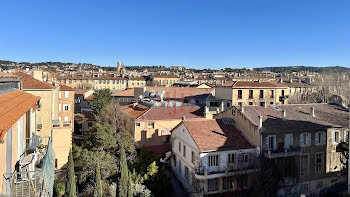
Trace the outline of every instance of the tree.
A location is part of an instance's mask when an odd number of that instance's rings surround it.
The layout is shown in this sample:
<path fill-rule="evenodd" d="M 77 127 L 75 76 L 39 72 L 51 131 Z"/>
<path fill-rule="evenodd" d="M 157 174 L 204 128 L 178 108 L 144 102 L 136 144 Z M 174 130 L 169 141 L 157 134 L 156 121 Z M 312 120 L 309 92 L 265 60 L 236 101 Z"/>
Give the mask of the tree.
<path fill-rule="evenodd" d="M 96 184 L 95 189 L 97 192 L 96 192 L 98 197 L 102 197 L 102 184 L 100 171 L 100 167 L 99 162 L 97 162 L 96 167 L 96 173 L 95 171 L 96 175 L 95 184 Z"/>
<path fill-rule="evenodd" d="M 93 115 L 95 116 L 96 120 L 99 114 L 110 102 L 113 98 L 111 94 L 112 94 L 110 90 L 108 89 L 100 89 L 102 90 L 97 90 L 94 94 L 94 95 L 93 99 L 88 102 L 89 107 L 93 110 Z"/>
<path fill-rule="evenodd" d="M 68 161 L 68 176 L 66 186 L 66 196 L 71 197 L 76 197 L 76 184 L 75 175 L 74 164 L 72 151 L 71 149 L 69 154 Z"/>
<path fill-rule="evenodd" d="M 122 145 L 120 153 L 120 175 L 118 189 L 119 187 L 119 197 L 128 197 L 129 192 L 130 194 L 129 188 L 130 186 L 129 181 L 129 172 L 126 160 L 125 151 L 124 152 L 124 148 Z"/>

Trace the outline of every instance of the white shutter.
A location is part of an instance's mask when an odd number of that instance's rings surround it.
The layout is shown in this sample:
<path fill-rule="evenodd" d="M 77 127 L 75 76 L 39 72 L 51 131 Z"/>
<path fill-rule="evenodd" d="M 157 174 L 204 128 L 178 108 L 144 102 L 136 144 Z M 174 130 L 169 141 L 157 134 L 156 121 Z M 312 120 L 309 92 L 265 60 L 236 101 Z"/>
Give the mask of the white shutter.
<path fill-rule="evenodd" d="M 61 107 L 62 107 L 60 103 L 59 105 L 59 113 L 61 111 Z"/>
<path fill-rule="evenodd" d="M 65 98 L 69 98 L 69 91 L 65 91 Z"/>
<path fill-rule="evenodd" d="M 332 132 L 331 135 L 331 142 L 334 143 L 335 143 L 335 132 Z"/>
<path fill-rule="evenodd" d="M 303 134 L 300 134 L 300 139 L 299 140 L 300 144 L 298 145 L 303 146 Z"/>
<path fill-rule="evenodd" d="M 326 132 L 323 132 L 322 135 L 322 144 L 326 144 Z"/>
<path fill-rule="evenodd" d="M 316 133 L 315 136 L 315 145 L 317 145 L 320 140 L 319 138 L 320 138 L 321 133 Z"/>
<path fill-rule="evenodd" d="M 61 99 L 61 91 L 59 91 L 59 99 Z"/>
<path fill-rule="evenodd" d="M 311 144 L 311 133 L 308 133 L 307 138 L 307 145 L 310 146 Z"/>
<path fill-rule="evenodd" d="M 68 111 L 70 111 L 70 104 L 68 104 Z"/>

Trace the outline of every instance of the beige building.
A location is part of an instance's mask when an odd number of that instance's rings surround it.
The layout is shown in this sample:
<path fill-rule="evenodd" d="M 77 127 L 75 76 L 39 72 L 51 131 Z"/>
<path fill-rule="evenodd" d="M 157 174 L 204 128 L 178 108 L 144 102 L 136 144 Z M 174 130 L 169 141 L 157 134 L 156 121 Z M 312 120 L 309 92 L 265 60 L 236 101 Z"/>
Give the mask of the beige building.
<path fill-rule="evenodd" d="M 35 117 L 40 98 L 25 92 L 21 91 L 21 81 L 15 76 L 1 76 L 0 79 L 0 122 L 0 175 L 1 175 L 0 182 L 0 195 L 10 195 L 13 190 L 11 186 L 11 177 L 16 169 L 15 167 L 17 162 L 20 166 L 19 168 L 23 167 L 23 159 L 28 145 L 30 144 L 33 133 L 35 129 Z M 4 177 L 8 178 L 7 181 Z"/>
<path fill-rule="evenodd" d="M 36 79 L 29 75 L 22 72 L 13 73 L 22 79 L 23 91 L 24 91 L 40 98 L 40 104 L 37 110 L 36 125 L 36 134 L 42 137 L 52 136 L 52 144 L 53 148 L 56 153 L 56 159 L 55 164 L 57 169 L 64 167 L 68 160 L 68 155 L 72 145 L 72 136 L 74 124 L 74 91 L 66 89 L 69 87 L 63 86 L 62 88 L 58 85 L 56 86 L 44 81 Z"/>
<path fill-rule="evenodd" d="M 180 77 L 177 76 L 172 74 L 153 74 L 153 79 L 150 85 L 163 86 L 172 86 L 175 82 L 180 80 Z"/>
<path fill-rule="evenodd" d="M 134 138 L 135 144 L 138 149 L 144 146 L 153 152 L 157 154 L 162 154 L 170 150 L 170 131 L 177 125 L 181 122 L 183 118 L 190 119 L 204 119 L 203 112 L 199 107 L 151 107 L 151 108 L 138 104 L 129 104 L 131 105 L 121 106 L 121 110 L 130 117 L 131 121 L 131 128 L 133 128 L 131 134 Z"/>
<path fill-rule="evenodd" d="M 288 87 L 282 84 L 270 82 L 246 81 L 236 81 L 228 83 L 215 87 L 215 98 L 223 101 L 225 107 L 229 107 L 233 105 L 261 105 L 259 106 L 269 105 L 288 104 L 289 91 Z M 219 107 L 220 103 L 217 102 L 207 103 L 207 106 L 213 107 L 215 106 Z"/>
<path fill-rule="evenodd" d="M 340 162 L 340 153 L 336 151 L 336 146 L 341 142 L 348 142 L 349 134 L 348 120 L 349 112 L 342 107 L 330 104 L 287 104 L 289 105 L 268 106 L 264 107 L 258 106 L 234 106 L 216 116 L 218 118 L 232 118 L 237 126 L 241 129 L 246 137 L 251 143 L 260 148 L 261 152 L 266 157 L 275 161 L 278 171 L 281 176 L 279 178 L 280 184 L 277 192 L 278 196 L 308 194 L 316 194 L 325 188 L 345 180 L 346 178 L 345 166 Z"/>

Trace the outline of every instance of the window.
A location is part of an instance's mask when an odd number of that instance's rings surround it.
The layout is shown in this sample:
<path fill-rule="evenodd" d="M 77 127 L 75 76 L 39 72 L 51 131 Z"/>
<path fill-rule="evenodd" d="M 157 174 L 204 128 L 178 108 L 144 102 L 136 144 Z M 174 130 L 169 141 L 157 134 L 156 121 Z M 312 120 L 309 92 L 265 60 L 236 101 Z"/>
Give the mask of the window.
<path fill-rule="evenodd" d="M 59 99 L 61 99 L 61 91 L 59 91 Z"/>
<path fill-rule="evenodd" d="M 293 134 L 285 134 L 285 138 L 284 147 L 287 149 L 291 148 L 293 145 Z"/>
<path fill-rule="evenodd" d="M 270 105 L 273 105 L 274 104 L 273 100 L 271 103 L 270 101 Z"/>
<path fill-rule="evenodd" d="M 249 99 L 252 99 L 253 97 L 253 90 L 249 90 Z"/>
<path fill-rule="evenodd" d="M 148 124 L 148 128 L 152 128 L 153 130 L 154 126 L 154 122 L 149 122 Z"/>
<path fill-rule="evenodd" d="M 208 179 L 208 191 L 214 191 L 218 190 L 218 179 Z"/>
<path fill-rule="evenodd" d="M 140 126 L 140 123 L 138 122 L 134 123 L 137 125 L 135 126 Z"/>
<path fill-rule="evenodd" d="M 189 181 L 189 170 L 187 166 L 185 166 L 185 175 L 184 173 L 186 181 L 190 182 Z"/>
<path fill-rule="evenodd" d="M 179 142 L 179 152 L 181 152 L 181 142 Z"/>
<path fill-rule="evenodd" d="M 228 164 L 232 164 L 231 165 L 236 163 L 236 154 L 228 154 Z"/>
<path fill-rule="evenodd" d="M 242 104 L 242 102 L 238 102 L 238 105 L 241 106 Z"/>
<path fill-rule="evenodd" d="M 69 84 L 73 83 L 72 82 L 71 78 L 69 81 Z"/>
<path fill-rule="evenodd" d="M 324 132 L 318 132 L 316 133 L 315 134 L 315 145 L 324 145 L 326 142 L 326 133 Z"/>
<path fill-rule="evenodd" d="M 186 159 L 186 147 L 187 146 L 183 145 L 183 155 Z"/>
<path fill-rule="evenodd" d="M 300 175 L 303 176 L 308 176 L 309 162 L 309 155 L 302 155 L 300 161 Z"/>
<path fill-rule="evenodd" d="M 69 98 L 69 91 L 65 91 L 65 98 Z"/>
<path fill-rule="evenodd" d="M 181 160 L 179 158 L 179 172 L 181 175 L 181 169 L 182 171 L 181 166 Z"/>
<path fill-rule="evenodd" d="M 249 105 L 253 105 L 253 102 L 249 102 Z"/>
<path fill-rule="evenodd" d="M 343 141 L 345 142 L 349 142 L 349 131 L 344 131 L 344 137 Z"/>
<path fill-rule="evenodd" d="M 300 135 L 300 146 L 310 146 L 311 144 L 311 134 L 309 133 L 303 133 L 301 134 Z"/>
<path fill-rule="evenodd" d="M 273 98 L 274 98 L 274 90 L 271 90 L 271 94 L 270 97 Z"/>
<path fill-rule="evenodd" d="M 209 157 L 209 167 L 218 166 L 218 155 L 212 155 L 210 156 Z"/>
<path fill-rule="evenodd" d="M 58 107 L 59 112 L 60 112 L 62 107 L 60 103 Z"/>
<path fill-rule="evenodd" d="M 322 172 L 323 170 L 324 157 L 324 153 L 322 152 L 320 153 L 316 153 L 315 156 L 315 172 L 318 173 Z"/>
<path fill-rule="evenodd" d="M 283 89 L 282 91 L 282 97 L 286 96 L 285 95 L 285 91 Z"/>
<path fill-rule="evenodd" d="M 260 90 L 260 98 L 264 98 L 264 90 Z"/>
<path fill-rule="evenodd" d="M 191 160 L 194 165 L 195 163 L 195 154 L 192 150 L 191 155 Z"/>
<path fill-rule="evenodd" d="M 70 104 L 63 104 L 64 111 L 69 111 L 70 109 Z"/>
<path fill-rule="evenodd" d="M 339 131 L 335 131 L 333 132 L 332 133 L 332 143 L 339 143 L 340 141 L 340 132 Z"/>
<path fill-rule="evenodd" d="M 265 102 L 260 102 L 260 106 L 264 107 L 265 106 Z"/>
<path fill-rule="evenodd" d="M 234 181 L 233 177 L 223 177 L 223 189 L 228 189 L 233 188 L 233 179 Z"/>
<path fill-rule="evenodd" d="M 242 156 L 242 162 L 246 164 L 247 162 L 248 164 L 248 158 L 249 160 L 248 155 L 247 153 L 243 153 Z"/>
<path fill-rule="evenodd" d="M 64 119 L 65 122 L 68 122 L 69 120 L 68 116 L 65 116 Z"/>
<path fill-rule="evenodd" d="M 266 149 L 269 150 L 275 150 L 276 148 L 276 137 L 275 135 L 271 135 L 267 137 L 266 138 Z"/>
<path fill-rule="evenodd" d="M 242 90 L 238 90 L 238 99 L 242 99 Z"/>
<path fill-rule="evenodd" d="M 235 110 L 233 108 L 231 112 L 232 114 L 233 116 L 235 114 Z"/>

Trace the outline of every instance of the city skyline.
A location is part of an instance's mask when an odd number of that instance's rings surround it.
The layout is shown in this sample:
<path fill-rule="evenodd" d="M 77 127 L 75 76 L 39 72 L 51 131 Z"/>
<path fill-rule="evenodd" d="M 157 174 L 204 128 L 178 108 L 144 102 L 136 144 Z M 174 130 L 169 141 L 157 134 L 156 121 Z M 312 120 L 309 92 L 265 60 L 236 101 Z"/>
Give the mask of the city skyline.
<path fill-rule="evenodd" d="M 223 1 L 214 4 L 208 1 L 189 1 L 164 2 L 158 1 L 136 2 L 106 1 L 102 3 L 89 1 L 63 2 L 53 2 L 37 1 L 35 2 L 1 2 L 0 11 L 0 21 L 4 29 L 0 33 L 0 59 L 21 62 L 40 62 L 53 61 L 96 64 L 102 66 L 115 66 L 116 61 L 121 61 L 126 65 L 160 65 L 169 66 L 173 65 L 199 69 L 204 68 L 220 69 L 225 67 L 238 68 L 246 68 L 273 66 L 342 66 L 349 67 L 350 38 L 347 36 L 350 32 L 348 11 L 350 3 L 346 1 L 303 1 L 293 2 L 266 1 L 262 2 L 256 1 L 245 2 L 239 1 Z M 12 14 L 19 11 L 20 15 Z"/>

